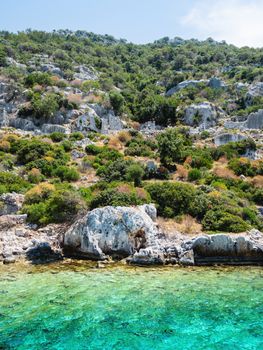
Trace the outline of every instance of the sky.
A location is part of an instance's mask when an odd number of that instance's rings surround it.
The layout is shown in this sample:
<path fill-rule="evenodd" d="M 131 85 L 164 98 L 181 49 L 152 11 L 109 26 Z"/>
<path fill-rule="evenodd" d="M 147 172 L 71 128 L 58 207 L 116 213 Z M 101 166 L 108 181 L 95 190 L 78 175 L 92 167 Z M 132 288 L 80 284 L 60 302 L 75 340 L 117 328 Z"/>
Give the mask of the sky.
<path fill-rule="evenodd" d="M 50 31 L 58 29 L 85 30 L 100 34 L 109 34 L 119 38 L 123 38 L 135 43 L 148 43 L 168 35 L 171 38 L 178 36 L 186 39 L 195 38 L 204 40 L 210 37 L 219 41 L 224 40 L 239 47 L 244 46 L 263 47 L 263 32 L 262 28 L 263 14 L 263 0 L 6 0 L 0 0 L 0 30 L 6 30 L 14 32 L 24 30 L 29 28 L 34 29 Z"/>

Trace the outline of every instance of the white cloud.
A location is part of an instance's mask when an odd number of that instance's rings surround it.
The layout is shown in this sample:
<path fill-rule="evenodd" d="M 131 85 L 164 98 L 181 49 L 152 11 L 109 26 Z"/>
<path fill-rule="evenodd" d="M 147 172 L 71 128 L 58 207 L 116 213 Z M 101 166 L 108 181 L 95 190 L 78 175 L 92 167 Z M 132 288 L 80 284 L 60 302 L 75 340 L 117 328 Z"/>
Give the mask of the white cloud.
<path fill-rule="evenodd" d="M 211 37 L 217 40 L 224 40 L 237 46 L 242 46 L 263 47 L 263 0 L 197 0 L 191 10 L 182 19 L 182 25 L 188 27 L 188 30 L 192 32 L 203 38 Z"/>

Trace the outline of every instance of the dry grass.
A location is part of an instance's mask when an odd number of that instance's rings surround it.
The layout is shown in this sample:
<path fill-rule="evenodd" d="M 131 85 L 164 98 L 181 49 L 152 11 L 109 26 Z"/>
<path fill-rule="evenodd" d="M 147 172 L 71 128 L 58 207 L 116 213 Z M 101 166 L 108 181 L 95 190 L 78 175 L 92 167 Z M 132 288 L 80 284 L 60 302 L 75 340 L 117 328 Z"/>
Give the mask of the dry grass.
<path fill-rule="evenodd" d="M 176 169 L 177 169 L 175 174 L 174 175 L 175 180 L 177 179 L 182 180 L 186 180 L 188 177 L 188 172 L 189 172 L 187 168 L 182 165 L 178 164 L 176 167 Z"/>
<path fill-rule="evenodd" d="M 108 147 L 112 149 L 114 149 L 120 151 L 123 147 L 123 146 L 118 137 L 119 136 L 112 136 L 109 141 L 108 143 Z"/>
<path fill-rule="evenodd" d="M 125 144 L 132 139 L 132 138 L 129 132 L 122 130 L 124 131 L 120 131 L 117 136 L 120 142 L 123 142 L 121 143 Z"/>
<path fill-rule="evenodd" d="M 80 105 L 82 101 L 82 96 L 79 94 L 69 94 L 67 97 L 67 98 L 70 103 L 74 103 L 78 105 Z"/>
<path fill-rule="evenodd" d="M 158 218 L 158 222 L 159 226 L 166 235 L 171 238 L 175 236 L 179 232 L 185 234 L 193 235 L 198 234 L 202 232 L 202 225 L 197 222 L 194 218 L 189 215 L 184 215 L 180 221 L 173 219 Z"/>
<path fill-rule="evenodd" d="M 254 184 L 252 185 L 258 188 L 263 188 L 263 177 L 262 175 L 258 175 L 254 177 L 251 179 L 251 183 Z"/>
<path fill-rule="evenodd" d="M 231 169 L 227 168 L 227 160 L 223 157 L 219 159 L 219 160 L 214 166 L 212 171 L 216 176 L 227 179 L 236 179 L 238 178 Z"/>

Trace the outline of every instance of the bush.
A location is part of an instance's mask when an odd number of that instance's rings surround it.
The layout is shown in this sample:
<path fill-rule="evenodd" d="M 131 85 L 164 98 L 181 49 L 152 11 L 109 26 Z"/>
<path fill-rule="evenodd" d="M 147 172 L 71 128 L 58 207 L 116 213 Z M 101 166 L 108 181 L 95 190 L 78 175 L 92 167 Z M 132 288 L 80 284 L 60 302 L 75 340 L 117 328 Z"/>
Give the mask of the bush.
<path fill-rule="evenodd" d="M 126 175 L 126 179 L 129 181 L 133 181 L 134 182 L 134 186 L 138 187 L 141 186 L 141 182 L 144 175 L 144 171 L 141 165 L 137 164 L 131 164 L 127 169 Z"/>
<path fill-rule="evenodd" d="M 66 137 L 67 136 L 63 133 L 59 132 L 54 132 L 49 135 L 49 136 L 53 142 L 59 142 L 65 139 Z"/>
<path fill-rule="evenodd" d="M 25 85 L 28 87 L 32 87 L 37 84 L 39 85 L 43 85 L 48 86 L 52 85 L 52 81 L 51 77 L 48 73 L 34 72 L 30 74 L 25 78 Z"/>
<path fill-rule="evenodd" d="M 212 231 L 233 232 L 237 233 L 239 232 L 243 232 L 249 229 L 250 227 L 248 223 L 246 222 L 240 217 L 227 212 L 226 211 L 213 209 L 214 210 L 209 210 L 204 217 L 202 223 L 205 230 Z"/>
<path fill-rule="evenodd" d="M 178 215 L 185 214 L 191 214 L 190 209 L 191 204 L 194 200 L 197 193 L 193 185 L 188 184 L 176 183 L 169 183 L 159 183 L 151 184 L 146 186 L 146 190 L 150 193 L 151 198 L 156 202 L 158 210 L 159 215 L 166 217 L 174 217 Z"/>
<path fill-rule="evenodd" d="M 149 201 L 148 200 L 144 198 L 143 198 L 135 192 L 128 193 L 124 193 L 119 191 L 115 188 L 110 188 L 112 189 L 106 189 L 99 193 L 96 197 L 91 200 L 90 204 L 90 208 L 93 209 L 98 207 L 109 206 L 123 206 L 140 205 L 145 203 Z"/>
<path fill-rule="evenodd" d="M 83 139 L 84 139 L 84 135 L 80 132 L 79 131 L 71 133 L 69 138 L 71 139 L 69 140 L 75 141 L 79 141 Z"/>
<path fill-rule="evenodd" d="M 11 148 L 11 146 L 10 142 L 6 140 L 2 140 L 1 142 L 0 140 L 0 151 L 7 152 L 9 152 Z"/>
<path fill-rule="evenodd" d="M 46 142 L 42 142 L 42 141 L 35 139 L 31 139 L 33 140 L 18 140 L 13 146 L 12 144 L 12 148 L 15 152 L 17 149 L 17 159 L 18 163 L 22 164 L 26 164 L 30 162 L 39 160 L 41 158 L 46 155 L 48 151 L 52 150 L 52 146 Z"/>
<path fill-rule="evenodd" d="M 158 143 L 158 148 L 162 164 L 168 168 L 175 168 L 175 163 L 184 161 L 186 157 L 186 151 L 187 147 L 191 145 L 191 141 L 186 129 L 181 130 L 174 128 L 170 128 L 158 135 L 157 139 Z"/>
<path fill-rule="evenodd" d="M 51 223 L 58 223 L 62 222 L 69 221 L 82 209 L 85 208 L 84 203 L 79 194 L 74 191 L 67 188 L 59 189 L 55 189 L 53 185 L 45 184 L 41 184 L 32 189 L 33 191 L 29 191 L 26 195 L 26 200 L 24 205 L 22 209 L 24 213 L 28 214 L 28 221 L 36 224 L 41 225 Z"/>
<path fill-rule="evenodd" d="M 38 183 L 44 180 L 44 176 L 41 174 L 40 170 L 36 168 L 32 168 L 28 173 L 28 180 L 29 182 L 37 184 Z"/>
<path fill-rule="evenodd" d="M 78 180 L 80 176 L 78 172 L 75 168 L 61 165 L 54 169 L 51 175 L 59 177 L 61 180 L 62 181 L 76 181 Z"/>
<path fill-rule="evenodd" d="M 2 194 L 8 192 L 23 192 L 27 190 L 30 186 L 31 185 L 20 176 L 17 175 L 10 172 L 0 172 L 0 194 Z"/>
<path fill-rule="evenodd" d="M 202 175 L 200 170 L 195 168 L 193 169 L 191 169 L 188 173 L 188 180 L 192 182 L 193 181 L 195 181 L 201 179 Z"/>

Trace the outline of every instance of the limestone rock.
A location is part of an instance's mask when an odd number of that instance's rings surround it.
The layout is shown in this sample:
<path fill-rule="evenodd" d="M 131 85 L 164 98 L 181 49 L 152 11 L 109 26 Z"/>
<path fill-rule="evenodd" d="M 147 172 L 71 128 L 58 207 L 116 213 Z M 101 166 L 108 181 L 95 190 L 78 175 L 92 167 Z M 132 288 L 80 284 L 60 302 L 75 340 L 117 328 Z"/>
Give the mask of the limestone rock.
<path fill-rule="evenodd" d="M 263 82 L 258 82 L 254 84 L 253 84 L 250 86 L 246 95 L 246 103 L 247 105 L 251 105 L 252 104 L 255 97 L 262 97 L 263 95 Z"/>
<path fill-rule="evenodd" d="M 236 264 L 246 264 L 263 263 L 263 245 L 257 243 L 253 240 L 248 237 L 242 236 L 233 237 L 229 235 L 223 234 L 219 234 L 215 235 L 207 236 L 202 236 L 195 239 L 193 243 L 192 248 L 194 253 L 194 257 L 196 264 L 211 264 L 215 263 Z"/>
<path fill-rule="evenodd" d="M 218 120 L 224 116 L 224 112 L 219 108 L 212 104 L 207 102 L 202 102 L 204 103 L 197 104 L 193 104 L 185 109 L 184 118 L 183 117 L 185 124 L 186 124 L 190 126 L 198 126 L 200 130 L 205 130 L 216 125 L 218 122 Z"/>
<path fill-rule="evenodd" d="M 225 82 L 220 79 L 216 77 L 213 77 L 209 80 L 208 85 L 208 86 L 214 89 L 225 89 L 227 87 L 225 83 Z"/>
<path fill-rule="evenodd" d="M 199 86 L 197 85 L 204 83 L 202 84 L 207 84 L 208 82 L 208 80 L 187 80 L 182 82 L 181 82 L 174 87 L 173 87 L 166 92 L 166 95 L 167 97 L 171 96 L 175 93 L 181 90 L 181 89 L 189 87 L 189 86 L 194 87 Z"/>
<path fill-rule="evenodd" d="M 135 253 L 135 252 L 152 245 L 158 233 L 157 228 L 151 218 L 156 216 L 156 211 L 153 205 L 144 205 L 137 207 L 110 207 L 98 208 L 91 211 L 82 219 L 74 224 L 64 235 L 64 248 L 67 253 L 92 259 L 103 260 L 108 255 L 120 257 L 126 257 Z"/>
<path fill-rule="evenodd" d="M 13 192 L 14 193 L 5 193 L 0 196 L 0 215 L 8 215 L 17 213 L 22 207 L 24 200 L 24 195 Z"/>
<path fill-rule="evenodd" d="M 240 141 L 244 139 L 246 139 L 246 137 L 245 135 L 229 133 L 222 133 L 224 134 L 217 135 L 215 136 L 214 141 L 214 142 L 216 146 L 220 146 L 226 144 L 230 142 L 235 142 Z"/>

